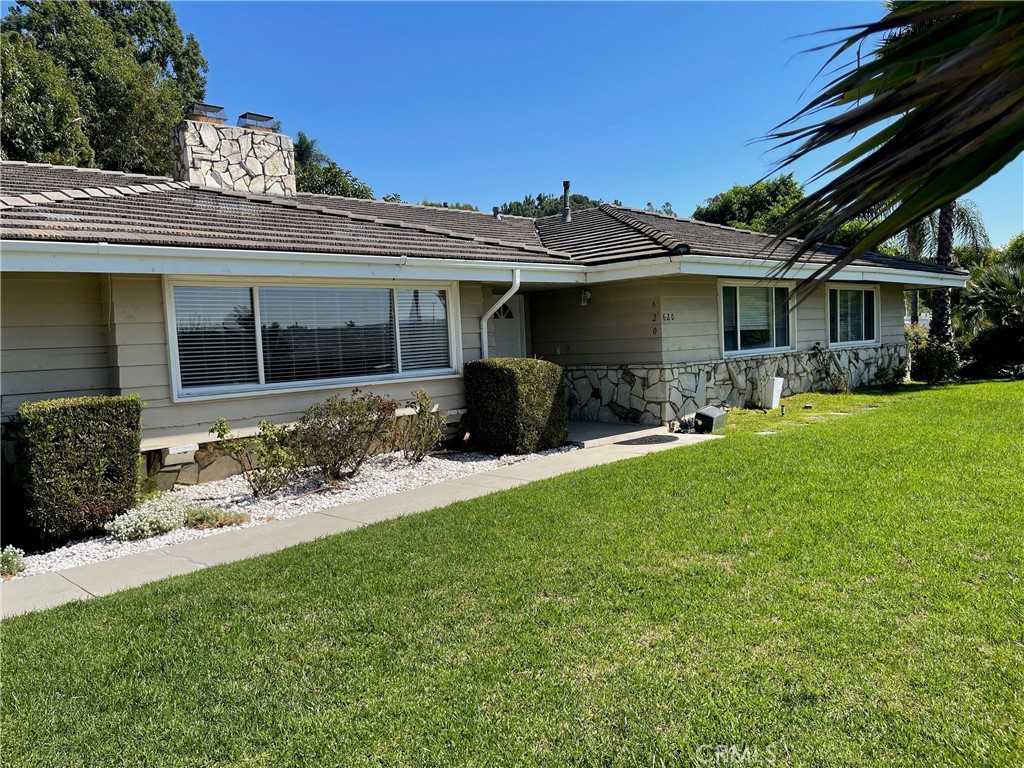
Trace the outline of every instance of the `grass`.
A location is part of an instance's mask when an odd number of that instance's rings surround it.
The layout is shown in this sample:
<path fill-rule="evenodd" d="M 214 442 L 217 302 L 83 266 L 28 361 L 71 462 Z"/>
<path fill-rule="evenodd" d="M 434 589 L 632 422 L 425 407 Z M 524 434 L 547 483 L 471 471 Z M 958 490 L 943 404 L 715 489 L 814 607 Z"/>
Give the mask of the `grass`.
<path fill-rule="evenodd" d="M 305 766 L 420 765 L 575 765 L 1020 766 L 1024 760 L 1024 383 L 988 383 L 837 399 L 814 395 L 816 413 L 850 409 L 852 414 L 760 436 L 757 415 L 736 413 L 729 438 L 584 471 L 115 595 L 3 621 L 2 762 L 8 766 L 145 765 Z"/>

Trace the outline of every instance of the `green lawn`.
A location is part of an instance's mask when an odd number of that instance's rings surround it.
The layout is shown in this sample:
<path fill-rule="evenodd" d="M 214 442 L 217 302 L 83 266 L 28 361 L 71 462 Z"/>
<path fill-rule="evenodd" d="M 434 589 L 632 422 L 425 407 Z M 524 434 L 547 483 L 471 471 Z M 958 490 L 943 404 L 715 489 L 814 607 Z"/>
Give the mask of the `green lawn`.
<path fill-rule="evenodd" d="M 728 438 L 578 473 L 100 599 L 2 622 L 2 763 L 11 766 L 144 766 L 577 765 L 1022 766 L 1024 746 L 1024 383 L 988 383 L 892 393 L 790 399 L 787 419 L 812 398 L 815 413 L 852 412 L 758 436 L 779 417 L 735 413 Z M 710 745 L 733 745 L 718 757 Z"/>

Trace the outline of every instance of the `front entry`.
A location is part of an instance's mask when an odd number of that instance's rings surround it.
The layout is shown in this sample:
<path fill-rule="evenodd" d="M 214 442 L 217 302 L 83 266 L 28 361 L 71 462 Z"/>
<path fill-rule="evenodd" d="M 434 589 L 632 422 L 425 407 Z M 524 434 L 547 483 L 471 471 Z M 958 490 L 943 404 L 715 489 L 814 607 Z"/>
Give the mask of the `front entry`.
<path fill-rule="evenodd" d="M 525 342 L 525 311 L 524 298 L 520 295 L 514 295 L 494 313 L 490 321 L 489 335 L 491 340 L 491 357 L 524 357 L 526 353 Z"/>

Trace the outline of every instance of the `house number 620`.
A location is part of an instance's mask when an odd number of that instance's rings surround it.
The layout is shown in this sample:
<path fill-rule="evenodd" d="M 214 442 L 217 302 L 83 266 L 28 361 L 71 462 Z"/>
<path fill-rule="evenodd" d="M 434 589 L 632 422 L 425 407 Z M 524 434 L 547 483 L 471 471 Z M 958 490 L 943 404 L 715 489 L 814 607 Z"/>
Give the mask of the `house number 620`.
<path fill-rule="evenodd" d="M 674 313 L 668 312 L 664 312 L 662 316 L 662 321 L 674 321 L 675 317 Z"/>

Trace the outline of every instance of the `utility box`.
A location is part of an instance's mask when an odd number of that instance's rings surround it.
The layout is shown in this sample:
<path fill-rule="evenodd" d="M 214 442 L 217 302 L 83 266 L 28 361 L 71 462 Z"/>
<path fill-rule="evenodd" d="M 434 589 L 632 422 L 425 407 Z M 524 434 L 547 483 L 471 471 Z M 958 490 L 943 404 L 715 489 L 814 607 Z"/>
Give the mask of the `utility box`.
<path fill-rule="evenodd" d="M 709 434 L 725 427 L 727 419 L 727 412 L 715 406 L 708 406 L 698 410 L 694 416 L 695 422 L 695 431 L 699 433 L 705 433 Z"/>
<path fill-rule="evenodd" d="M 762 407 L 766 410 L 772 410 L 779 407 L 785 380 L 781 377 L 774 377 L 767 380 L 764 390 L 764 394 L 762 398 Z"/>

